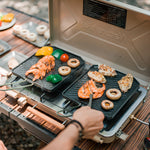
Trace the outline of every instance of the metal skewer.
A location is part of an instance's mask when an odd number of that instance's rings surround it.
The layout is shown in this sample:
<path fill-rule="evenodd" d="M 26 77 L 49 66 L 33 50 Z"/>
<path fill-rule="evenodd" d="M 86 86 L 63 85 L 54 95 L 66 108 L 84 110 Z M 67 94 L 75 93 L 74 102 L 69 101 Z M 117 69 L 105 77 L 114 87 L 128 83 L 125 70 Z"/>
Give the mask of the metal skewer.
<path fill-rule="evenodd" d="M 135 118 L 133 114 L 132 116 L 131 114 L 130 119 L 133 119 L 141 123 L 149 126 L 150 129 L 150 124 L 141 120 L 136 118 L 136 116 Z"/>
<path fill-rule="evenodd" d="M 87 106 L 89 106 L 91 109 L 92 104 L 93 94 L 90 94 L 89 102 Z"/>

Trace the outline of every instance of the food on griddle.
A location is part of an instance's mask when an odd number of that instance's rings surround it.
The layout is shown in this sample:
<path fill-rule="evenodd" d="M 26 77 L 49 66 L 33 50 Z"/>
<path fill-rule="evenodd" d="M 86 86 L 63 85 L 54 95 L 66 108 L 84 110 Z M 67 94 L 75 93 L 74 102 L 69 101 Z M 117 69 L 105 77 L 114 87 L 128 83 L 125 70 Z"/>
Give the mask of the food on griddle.
<path fill-rule="evenodd" d="M 3 52 L 4 50 L 4 48 L 1 44 L 0 46 L 0 52 Z"/>
<path fill-rule="evenodd" d="M 47 78 L 46 76 L 46 81 L 50 82 L 55 84 L 61 81 L 62 81 L 62 77 L 58 74 L 53 74 L 49 75 Z"/>
<path fill-rule="evenodd" d="M 80 65 L 80 61 L 79 60 L 75 58 L 72 58 L 67 61 L 68 66 L 72 67 L 70 68 L 75 68 L 79 66 Z"/>
<path fill-rule="evenodd" d="M 22 29 L 22 26 L 20 25 L 16 25 L 13 27 L 13 31 L 14 33 L 19 35 Z"/>
<path fill-rule="evenodd" d="M 34 76 L 33 81 L 37 80 L 38 79 L 43 79 L 44 76 L 45 78 L 46 73 L 50 72 L 55 66 L 55 58 L 53 56 L 49 55 L 48 55 L 46 56 L 45 56 L 39 60 L 36 64 L 32 65 L 30 69 L 27 71 L 26 71 L 25 75 L 28 76 L 29 74 L 33 74 Z"/>
<path fill-rule="evenodd" d="M 27 39 L 32 42 L 36 41 L 37 39 L 37 35 L 35 33 L 31 33 L 31 32 L 27 35 Z"/>
<path fill-rule="evenodd" d="M 42 56 L 51 55 L 53 52 L 53 48 L 48 46 L 45 46 L 37 50 L 36 54 L 34 55 L 37 56 Z"/>
<path fill-rule="evenodd" d="M 64 54 L 64 51 L 60 49 L 56 49 L 52 54 L 56 59 L 60 59 L 61 55 Z"/>
<path fill-rule="evenodd" d="M 105 88 L 105 84 L 102 84 L 104 85 L 100 88 L 98 88 L 93 80 L 91 80 L 93 79 L 89 80 L 83 85 L 82 85 L 78 91 L 78 97 L 84 99 L 88 99 L 90 96 L 90 94 L 93 94 L 93 99 L 95 99 L 100 98 L 103 94 L 105 90 L 106 86 Z"/>
<path fill-rule="evenodd" d="M 68 66 L 62 66 L 58 68 L 58 71 L 60 75 L 65 76 L 71 73 L 71 68 Z"/>
<path fill-rule="evenodd" d="M 50 31 L 48 29 L 44 34 L 44 38 L 47 39 L 51 38 L 50 37 Z"/>
<path fill-rule="evenodd" d="M 114 69 L 107 65 L 103 64 L 102 64 L 98 66 L 99 72 L 105 76 L 116 76 L 117 74 L 115 70 L 116 69 Z"/>
<path fill-rule="evenodd" d="M 101 107 L 106 110 L 109 110 L 113 108 L 114 107 L 114 103 L 109 100 L 103 100 L 101 103 Z"/>
<path fill-rule="evenodd" d="M 121 93 L 120 90 L 113 88 L 112 89 L 108 89 L 106 92 L 107 99 L 108 98 L 111 100 L 117 100 L 121 97 Z"/>
<path fill-rule="evenodd" d="M 64 53 L 66 54 L 62 54 L 60 58 L 60 59 L 62 62 L 66 62 L 70 59 L 69 58 L 68 54 Z"/>
<path fill-rule="evenodd" d="M 106 79 L 105 78 L 100 72 L 94 71 L 89 71 L 88 73 L 88 77 L 92 79 L 97 82 L 102 83 L 106 83 Z"/>
<path fill-rule="evenodd" d="M 132 87 L 133 80 L 133 76 L 132 75 L 128 73 L 126 76 L 122 77 L 122 79 L 118 81 L 119 87 L 121 91 L 125 93 L 126 92 Z"/>
<path fill-rule="evenodd" d="M 47 26 L 45 25 L 38 25 L 36 28 L 37 33 L 40 35 L 44 35 L 44 34 L 47 30 Z"/>
<path fill-rule="evenodd" d="M 16 68 L 14 67 L 18 66 L 19 63 L 18 62 L 15 57 L 12 57 L 8 62 L 8 67 L 11 69 Z"/>
<path fill-rule="evenodd" d="M 1 21 L 6 22 L 11 22 L 14 18 L 14 14 L 13 13 L 9 13 L 7 14 L 2 16 Z"/>

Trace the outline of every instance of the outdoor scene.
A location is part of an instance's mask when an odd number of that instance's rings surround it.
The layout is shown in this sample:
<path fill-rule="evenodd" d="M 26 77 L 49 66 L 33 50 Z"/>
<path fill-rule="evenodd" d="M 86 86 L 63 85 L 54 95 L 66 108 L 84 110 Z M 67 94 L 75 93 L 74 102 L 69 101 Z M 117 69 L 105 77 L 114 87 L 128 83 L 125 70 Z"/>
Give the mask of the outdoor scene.
<path fill-rule="evenodd" d="M 40 140 L 33 136 L 29 133 L 25 131 L 14 121 L 8 117 L 2 114 L 0 114 L 0 138 L 5 144 L 8 149 L 9 150 L 36 150 L 40 149 L 44 145 Z M 26 13 L 43 19 L 47 21 L 48 21 L 48 0 L 0 0 L 0 11 L 6 7 L 12 7 L 16 9 Z M 133 5 L 135 5 L 141 8 L 148 10 L 150 10 L 150 0 L 118 0 L 118 1 L 127 3 Z M 0 32 L 0 36 L 2 36 L 1 34 Z"/>

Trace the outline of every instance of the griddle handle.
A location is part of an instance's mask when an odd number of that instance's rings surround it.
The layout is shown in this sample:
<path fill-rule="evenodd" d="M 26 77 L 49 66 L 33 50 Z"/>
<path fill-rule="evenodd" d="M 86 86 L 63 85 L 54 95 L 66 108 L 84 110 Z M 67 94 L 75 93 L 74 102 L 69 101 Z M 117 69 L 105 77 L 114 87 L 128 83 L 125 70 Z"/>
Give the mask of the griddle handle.
<path fill-rule="evenodd" d="M 41 112 L 29 106 L 27 107 L 27 111 L 28 111 L 32 114 L 39 117 L 40 118 L 53 126 L 57 127 L 58 129 L 62 130 L 66 127 L 64 125 L 55 120 Z"/>

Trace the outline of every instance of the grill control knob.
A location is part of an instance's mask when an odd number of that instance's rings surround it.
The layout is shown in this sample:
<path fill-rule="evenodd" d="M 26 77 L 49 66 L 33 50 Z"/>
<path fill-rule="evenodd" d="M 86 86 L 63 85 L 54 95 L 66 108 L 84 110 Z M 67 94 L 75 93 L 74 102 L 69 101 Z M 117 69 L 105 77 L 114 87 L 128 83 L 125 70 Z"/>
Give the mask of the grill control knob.
<path fill-rule="evenodd" d="M 25 105 L 27 102 L 27 98 L 25 97 L 20 97 L 17 101 L 17 102 L 21 107 L 25 106 Z"/>

